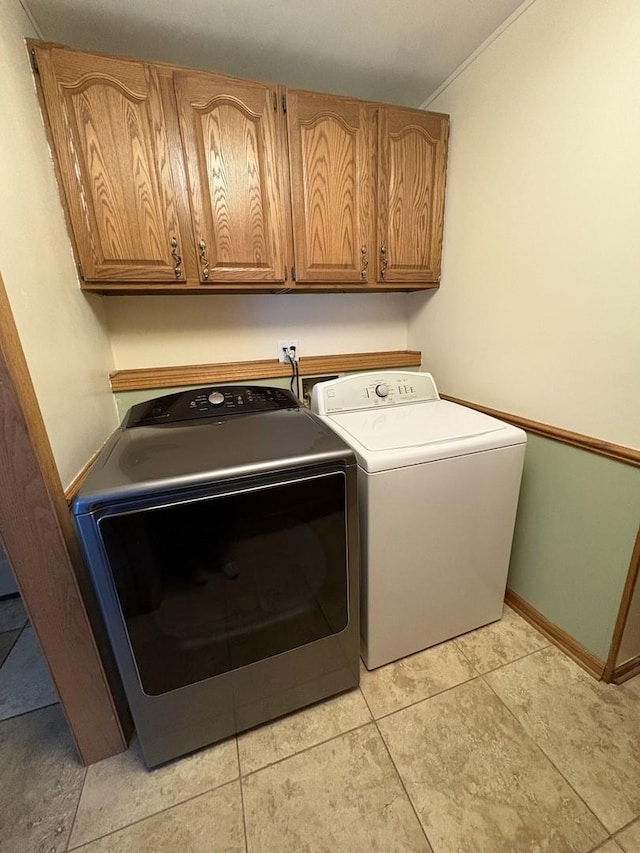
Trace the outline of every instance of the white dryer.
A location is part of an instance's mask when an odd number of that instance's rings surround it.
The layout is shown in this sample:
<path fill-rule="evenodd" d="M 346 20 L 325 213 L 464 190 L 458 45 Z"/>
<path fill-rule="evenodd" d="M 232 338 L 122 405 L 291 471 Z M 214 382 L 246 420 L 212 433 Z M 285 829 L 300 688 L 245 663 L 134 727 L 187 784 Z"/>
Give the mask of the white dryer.
<path fill-rule="evenodd" d="M 501 618 L 526 442 L 524 431 L 469 408 L 440 399 L 431 374 L 385 371 L 377 373 L 355 374 L 314 385 L 311 408 L 351 445 L 357 455 L 361 542 L 361 654 L 370 670 Z"/>

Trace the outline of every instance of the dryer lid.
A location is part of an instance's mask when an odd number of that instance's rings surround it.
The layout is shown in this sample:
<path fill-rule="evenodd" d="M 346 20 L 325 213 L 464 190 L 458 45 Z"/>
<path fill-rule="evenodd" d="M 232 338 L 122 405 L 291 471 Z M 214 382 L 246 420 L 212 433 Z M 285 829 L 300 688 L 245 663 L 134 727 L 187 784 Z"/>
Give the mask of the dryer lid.
<path fill-rule="evenodd" d="M 161 495 L 198 488 L 212 489 L 215 485 L 233 480 L 271 476 L 286 478 L 290 472 L 327 466 L 345 467 L 356 463 L 353 451 L 324 421 L 302 408 L 277 407 L 251 413 L 241 412 L 183 419 L 184 408 L 179 405 L 176 423 L 163 422 L 126 429 L 126 424 L 114 433 L 96 457 L 73 502 L 74 515 L 92 512 L 95 508 L 136 499 L 151 500 Z"/>
<path fill-rule="evenodd" d="M 379 452 L 456 441 L 470 440 L 476 437 L 505 430 L 507 425 L 496 419 L 471 409 L 443 400 L 433 400 L 427 402 L 370 410 L 342 412 L 331 415 L 327 420 L 339 426 L 341 430 L 368 451 Z"/>

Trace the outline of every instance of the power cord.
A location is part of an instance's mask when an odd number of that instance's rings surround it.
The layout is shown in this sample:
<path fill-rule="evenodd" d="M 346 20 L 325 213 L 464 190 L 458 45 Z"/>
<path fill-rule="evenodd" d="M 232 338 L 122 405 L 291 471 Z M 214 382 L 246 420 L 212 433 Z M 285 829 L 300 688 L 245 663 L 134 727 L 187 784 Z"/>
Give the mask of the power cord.
<path fill-rule="evenodd" d="M 295 356 L 296 354 L 296 349 L 295 345 L 290 347 L 283 347 L 283 350 L 291 366 L 292 372 L 290 384 L 290 390 L 300 402 L 299 374 L 298 363 Z M 294 380 L 296 385 L 296 389 L 294 392 Z"/>
<path fill-rule="evenodd" d="M 296 396 L 299 402 L 301 398 L 300 387 L 299 366 L 299 362 L 296 356 L 296 347 L 294 346 L 290 348 L 293 352 L 293 357 L 295 373 L 296 389 Z"/>

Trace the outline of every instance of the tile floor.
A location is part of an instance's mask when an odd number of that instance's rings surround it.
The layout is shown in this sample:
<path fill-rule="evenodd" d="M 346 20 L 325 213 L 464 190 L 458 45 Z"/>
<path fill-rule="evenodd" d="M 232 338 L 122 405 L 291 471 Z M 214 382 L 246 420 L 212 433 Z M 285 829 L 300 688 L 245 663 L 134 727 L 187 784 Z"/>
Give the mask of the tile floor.
<path fill-rule="evenodd" d="M 23 615 L 0 606 L 0 697 L 0 853 L 63 853 L 183 853 L 323 851 L 334 853 L 433 851 L 437 853 L 588 853 L 640 853 L 640 677 L 618 688 L 596 682 L 507 607 L 502 621 L 370 673 L 363 669 L 360 688 L 152 771 L 145 770 L 135 741 L 127 752 L 86 769 L 79 765 L 59 705 L 49 704 L 51 687 L 37 660 L 37 650 Z M 36 686 L 31 700 L 25 685 L 32 680 Z M 35 665 L 33 680 L 23 673 Z"/>

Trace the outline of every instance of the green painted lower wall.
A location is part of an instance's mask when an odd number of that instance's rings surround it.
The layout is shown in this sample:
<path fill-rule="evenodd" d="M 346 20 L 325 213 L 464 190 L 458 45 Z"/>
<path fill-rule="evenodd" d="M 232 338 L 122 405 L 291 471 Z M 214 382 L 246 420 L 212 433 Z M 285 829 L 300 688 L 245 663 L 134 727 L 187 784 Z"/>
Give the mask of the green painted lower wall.
<path fill-rule="evenodd" d="M 607 658 L 640 518 L 640 469 L 550 439 L 529 435 L 508 583 L 509 587 L 592 653 L 603 660 Z"/>

